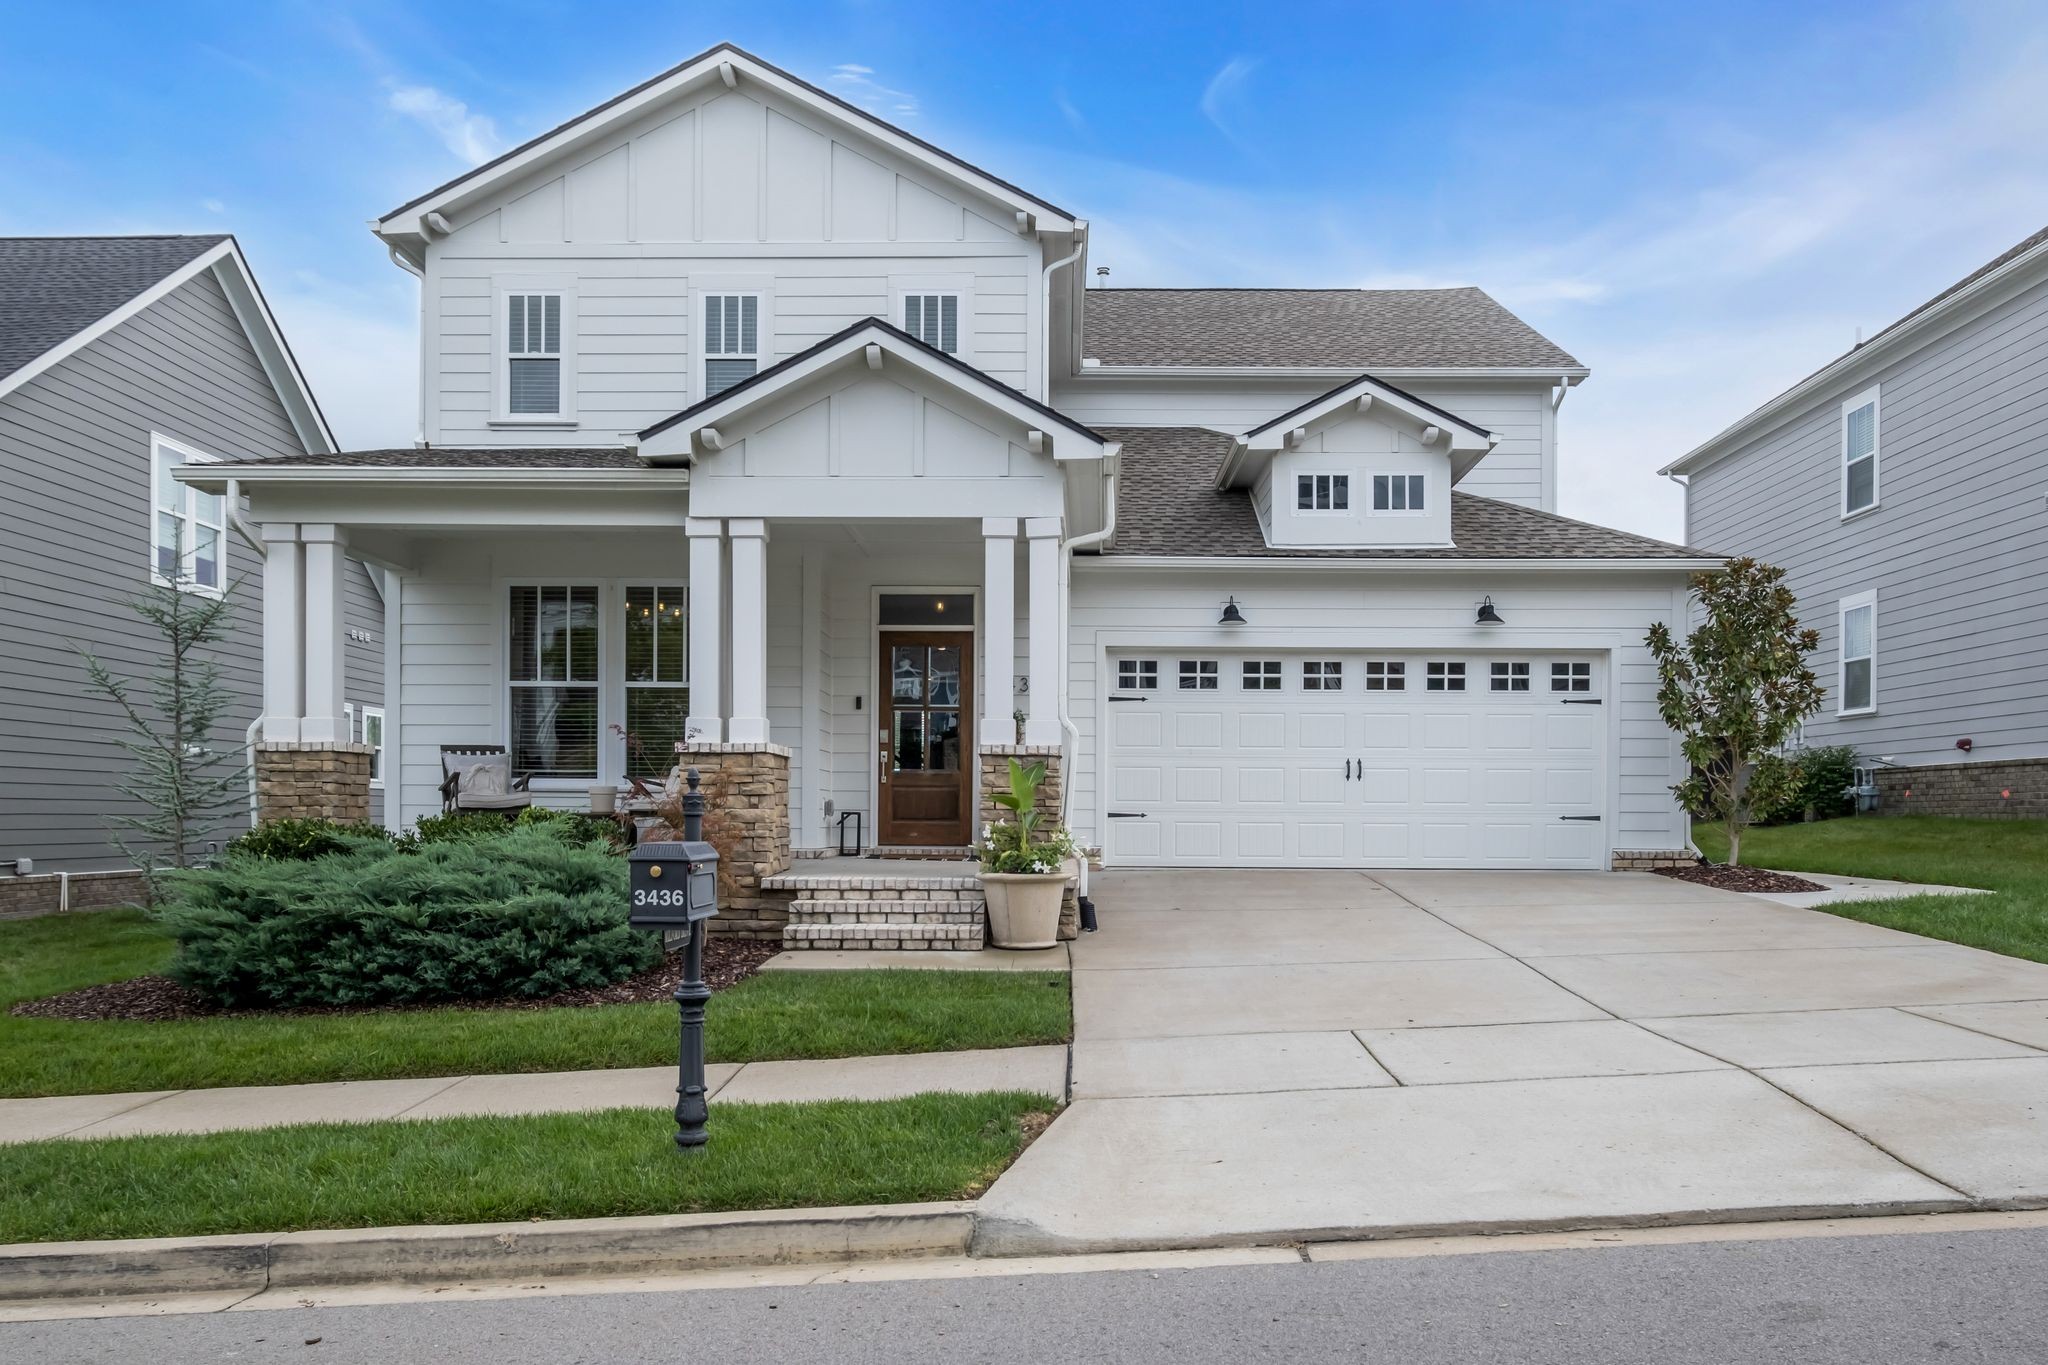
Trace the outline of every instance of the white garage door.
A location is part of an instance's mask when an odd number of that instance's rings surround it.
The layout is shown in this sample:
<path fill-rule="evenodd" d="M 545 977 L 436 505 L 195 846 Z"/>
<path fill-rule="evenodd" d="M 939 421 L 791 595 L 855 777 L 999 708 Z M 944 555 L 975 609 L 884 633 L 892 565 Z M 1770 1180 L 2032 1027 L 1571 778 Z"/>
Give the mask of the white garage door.
<path fill-rule="evenodd" d="M 1112 866 L 1605 867 L 1605 666 L 1601 657 L 1568 654 L 1332 653 L 1319 655 L 1134 651 L 1111 656 L 1104 855 Z"/>

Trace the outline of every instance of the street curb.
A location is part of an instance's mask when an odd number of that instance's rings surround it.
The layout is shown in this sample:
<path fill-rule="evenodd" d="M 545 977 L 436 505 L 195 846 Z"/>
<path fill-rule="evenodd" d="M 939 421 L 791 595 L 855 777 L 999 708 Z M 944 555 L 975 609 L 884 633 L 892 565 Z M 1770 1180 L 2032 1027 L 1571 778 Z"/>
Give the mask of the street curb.
<path fill-rule="evenodd" d="M 284 1233 L 0 1246 L 0 1301 L 133 1297 L 188 1293 L 258 1293 L 266 1288 L 398 1281 L 500 1280 L 590 1275 L 630 1276 L 756 1265 L 968 1255 L 974 1220 L 974 1203 L 960 1201 L 898 1205 L 442 1226 L 326 1230 Z"/>

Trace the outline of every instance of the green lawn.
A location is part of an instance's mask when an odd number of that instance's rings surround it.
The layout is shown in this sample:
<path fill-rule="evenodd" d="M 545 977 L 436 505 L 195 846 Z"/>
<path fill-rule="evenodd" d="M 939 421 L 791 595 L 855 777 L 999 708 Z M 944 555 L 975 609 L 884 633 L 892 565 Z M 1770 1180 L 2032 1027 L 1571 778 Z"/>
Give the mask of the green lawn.
<path fill-rule="evenodd" d="M 681 1153 L 672 1145 L 673 1118 L 659 1110 L 323 1125 L 205 1135 L 46 1142 L 0 1147 L 0 1243 L 892 1203 L 963 1198 L 979 1193 L 1012 1160 L 1025 1141 L 1024 1116 L 1053 1110 L 1052 1098 L 1012 1092 L 770 1105 L 712 1105 L 711 1142 L 699 1152 Z"/>
<path fill-rule="evenodd" d="M 1793 872 L 1818 872 L 1991 889 L 1995 894 L 1982 896 L 1921 896 L 1885 901 L 1845 902 L 1822 907 L 1831 914 L 2048 963 L 2048 820 L 1967 819 L 1924 816 L 1890 816 L 1833 820 L 1747 830 L 1743 838 L 1745 864 Z M 1701 824 L 1694 827 L 1694 840 L 1708 858 L 1726 858 L 1726 837 L 1719 826 Z"/>
<path fill-rule="evenodd" d="M 13 1002 L 162 970 L 172 953 L 168 939 L 137 911 L 110 911 L 0 923 L 0 1097 L 10 1097 L 338 1080 L 629 1067 L 674 1062 L 678 1011 L 667 1003 L 521 1011 L 453 1008 L 331 1016 L 202 1019 L 168 1022 L 80 1022 L 19 1018 L 4 1012 Z M 1072 1035 L 1068 977 L 1062 972 L 847 971 L 762 974 L 714 996 L 708 1010 L 707 1059 L 726 1062 L 958 1050 L 1064 1042 Z"/>

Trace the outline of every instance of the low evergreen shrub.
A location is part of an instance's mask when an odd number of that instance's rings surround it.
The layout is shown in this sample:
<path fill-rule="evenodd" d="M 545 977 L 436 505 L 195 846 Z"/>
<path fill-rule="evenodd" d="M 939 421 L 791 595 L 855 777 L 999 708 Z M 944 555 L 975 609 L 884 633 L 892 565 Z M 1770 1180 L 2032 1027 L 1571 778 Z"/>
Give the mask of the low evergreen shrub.
<path fill-rule="evenodd" d="M 1854 809 L 1853 797 L 1847 794 L 1854 782 L 1858 756 L 1854 746 L 1817 746 L 1793 752 L 1789 757 L 1796 769 L 1795 775 L 1782 800 L 1759 815 L 1758 824 L 1779 824 L 1803 821 L 1809 809 L 1818 820 L 1851 815 Z"/>
<path fill-rule="evenodd" d="M 382 827 L 365 822 L 346 823 L 316 818 L 271 819 L 228 843 L 224 851 L 228 854 L 242 854 L 262 859 L 306 861 L 334 853 L 351 851 L 366 844 L 389 846 L 393 837 Z"/>

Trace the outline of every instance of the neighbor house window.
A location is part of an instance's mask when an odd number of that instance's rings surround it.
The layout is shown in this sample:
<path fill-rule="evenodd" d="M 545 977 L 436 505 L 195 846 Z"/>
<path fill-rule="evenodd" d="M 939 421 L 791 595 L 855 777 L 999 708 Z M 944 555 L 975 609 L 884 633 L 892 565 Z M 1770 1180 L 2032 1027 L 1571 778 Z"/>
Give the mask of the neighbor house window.
<path fill-rule="evenodd" d="M 684 738 L 688 708 L 686 591 L 681 584 L 627 586 L 622 593 L 624 620 L 624 723 L 627 735 L 624 771 L 629 778 L 663 778 L 674 764 L 675 744 Z"/>
<path fill-rule="evenodd" d="M 171 470 L 180 464 L 213 463 L 218 458 L 152 433 L 151 444 L 153 495 L 151 573 L 153 582 L 216 596 L 223 592 L 226 502 L 221 495 L 192 489 L 173 480 Z"/>
<path fill-rule="evenodd" d="M 930 346 L 949 354 L 957 354 L 959 350 L 959 295 L 951 293 L 922 292 L 904 295 L 903 304 L 903 326 L 905 331 Z"/>
<path fill-rule="evenodd" d="M 1425 510 L 1425 492 L 1426 476 L 1419 474 L 1399 475 L 1373 475 L 1373 511 L 1413 512 Z"/>
<path fill-rule="evenodd" d="M 1466 664 L 1459 661 L 1429 661 L 1426 667 L 1426 690 L 1460 692 L 1466 689 Z"/>
<path fill-rule="evenodd" d="M 755 294 L 709 294 L 703 297 L 704 335 L 704 397 L 712 397 L 752 376 L 759 368 L 760 348 L 759 328 L 760 296 Z"/>
<path fill-rule="evenodd" d="M 509 588 L 508 613 L 509 662 L 508 739 L 514 772 L 540 778 L 595 780 L 598 771 L 601 637 L 600 589 L 595 585 L 517 585 Z"/>
<path fill-rule="evenodd" d="M 1490 664 L 1490 687 L 1493 692 L 1527 692 L 1530 688 L 1530 665 L 1526 662 L 1513 662 L 1495 661 Z"/>
<path fill-rule="evenodd" d="M 1178 667 L 1178 685 L 1181 690 L 1217 690 L 1219 683 L 1219 668 L 1216 660 L 1180 660 Z"/>
<path fill-rule="evenodd" d="M 352 703 L 344 705 L 346 731 L 349 742 L 362 744 L 371 748 L 369 784 L 372 788 L 382 788 L 384 784 L 385 759 L 384 740 L 385 711 L 381 708 L 369 707 L 359 708 Z"/>
<path fill-rule="evenodd" d="M 1277 660 L 1249 660 L 1242 663 L 1242 686 L 1244 690 L 1280 690 L 1282 686 L 1282 662 Z"/>
<path fill-rule="evenodd" d="M 1348 511 L 1348 494 L 1349 476 L 1341 474 L 1302 474 L 1297 477 L 1297 509 L 1305 511 Z"/>
<path fill-rule="evenodd" d="M 1405 691 L 1405 663 L 1396 661 L 1367 661 L 1364 665 L 1364 688 L 1368 691 Z"/>
<path fill-rule="evenodd" d="M 1865 593 L 1841 600 L 1839 613 L 1840 651 L 1838 694 L 1838 714 L 1847 715 L 1875 711 L 1875 593 Z"/>
<path fill-rule="evenodd" d="M 1343 664 L 1339 661 L 1311 661 L 1302 663 L 1304 691 L 1342 691 Z"/>
<path fill-rule="evenodd" d="M 1551 691 L 1556 692 L 1589 692 L 1591 688 L 1591 663 L 1586 661 L 1552 662 L 1551 667 Z"/>
<path fill-rule="evenodd" d="M 506 359 L 506 411 L 513 416 L 556 416 L 562 414 L 563 326 L 563 296 L 558 293 L 515 293 L 507 295 Z"/>
<path fill-rule="evenodd" d="M 1118 688 L 1126 691 L 1158 689 L 1158 660 L 1140 660 L 1126 659 L 1118 662 Z"/>
<path fill-rule="evenodd" d="M 1842 404 L 1842 515 L 1847 516 L 1874 507 L 1878 502 L 1879 422 L 1879 397 L 1877 388 L 1872 388 Z"/>

